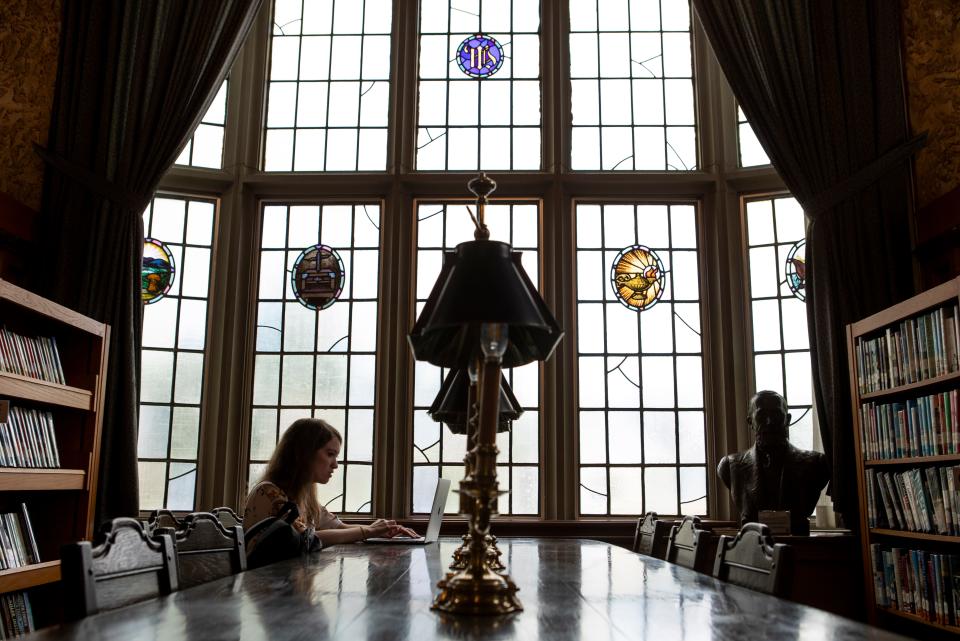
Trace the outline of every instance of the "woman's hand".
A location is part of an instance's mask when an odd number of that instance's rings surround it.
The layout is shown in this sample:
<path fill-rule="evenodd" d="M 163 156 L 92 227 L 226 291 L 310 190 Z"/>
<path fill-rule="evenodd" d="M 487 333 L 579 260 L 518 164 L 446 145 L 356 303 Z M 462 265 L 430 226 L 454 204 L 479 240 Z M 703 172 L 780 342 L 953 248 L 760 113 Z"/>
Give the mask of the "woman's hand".
<path fill-rule="evenodd" d="M 391 528 L 396 527 L 396 522 L 384 519 L 378 519 L 368 526 L 364 526 L 366 533 L 366 538 L 373 537 L 384 537 L 391 536 L 389 533 Z"/>
<path fill-rule="evenodd" d="M 395 524 L 388 535 L 388 536 L 393 537 L 399 536 L 404 537 L 417 538 L 420 536 L 414 531 L 408 528 Z"/>
<path fill-rule="evenodd" d="M 368 537 L 387 537 L 391 538 L 397 536 L 419 537 L 419 535 L 410 529 L 397 524 L 395 520 L 378 519 L 368 526 L 364 526 Z"/>

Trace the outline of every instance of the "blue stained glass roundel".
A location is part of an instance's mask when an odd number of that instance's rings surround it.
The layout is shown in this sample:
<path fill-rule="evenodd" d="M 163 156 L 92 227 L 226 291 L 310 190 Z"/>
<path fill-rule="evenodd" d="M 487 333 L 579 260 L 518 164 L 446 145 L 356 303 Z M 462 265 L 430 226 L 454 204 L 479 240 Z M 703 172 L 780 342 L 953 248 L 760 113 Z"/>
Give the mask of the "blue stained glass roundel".
<path fill-rule="evenodd" d="M 154 303 L 162 299 L 170 289 L 174 281 L 175 273 L 175 266 L 172 252 L 163 242 L 150 238 L 145 238 L 143 251 L 141 277 L 141 299 L 144 304 Z"/>
<path fill-rule="evenodd" d="M 310 309 L 321 310 L 333 305 L 342 293 L 345 280 L 345 271 L 343 262 L 336 250 L 325 245 L 319 244 L 304 249 L 294 263 L 291 272 L 291 283 L 294 295 L 300 303 Z"/>
<path fill-rule="evenodd" d="M 465 39 L 460 45 L 457 52 L 457 62 L 462 71 L 469 76 L 479 78 L 489 77 L 499 70 L 503 61 L 503 50 L 500 44 L 492 37 L 480 33 Z"/>

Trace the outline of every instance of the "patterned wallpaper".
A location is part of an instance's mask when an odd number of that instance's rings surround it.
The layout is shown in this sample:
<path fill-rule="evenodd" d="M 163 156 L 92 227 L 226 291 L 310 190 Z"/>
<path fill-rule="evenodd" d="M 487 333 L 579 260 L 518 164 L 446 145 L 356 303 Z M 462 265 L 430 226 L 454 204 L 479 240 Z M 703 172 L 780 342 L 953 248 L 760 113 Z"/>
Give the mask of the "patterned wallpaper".
<path fill-rule="evenodd" d="M 56 74 L 60 20 L 60 0 L 0 0 L 0 192 L 4 192 L 35 210 L 39 209 L 42 184 L 43 166 L 31 147 L 34 142 L 42 144 L 46 142 Z"/>
<path fill-rule="evenodd" d="M 914 132 L 928 131 L 928 146 L 919 153 L 916 166 L 918 203 L 921 207 L 960 185 L 960 4 L 955 0 L 903 0 L 906 73 L 909 97 L 909 112 Z"/>

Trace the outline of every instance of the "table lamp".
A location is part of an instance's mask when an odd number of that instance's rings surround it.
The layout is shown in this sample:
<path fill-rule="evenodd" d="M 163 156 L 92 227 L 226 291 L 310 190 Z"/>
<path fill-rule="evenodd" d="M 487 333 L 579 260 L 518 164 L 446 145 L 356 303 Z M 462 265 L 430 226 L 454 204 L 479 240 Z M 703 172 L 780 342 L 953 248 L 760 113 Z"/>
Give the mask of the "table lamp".
<path fill-rule="evenodd" d="M 496 435 L 500 411 L 502 368 L 519 366 L 550 357 L 564 334 L 522 267 L 519 254 L 506 243 L 489 240 L 489 231 L 484 221 L 484 208 L 497 184 L 482 173 L 467 185 L 477 198 L 475 240 L 459 244 L 454 252 L 446 252 L 439 276 L 408 338 L 415 358 L 438 366 L 462 370 L 472 368 L 477 374 L 477 397 L 478 415 L 476 443 L 467 455 L 473 465 L 472 483 L 461 483 L 461 492 L 473 506 L 469 513 L 470 541 L 465 568 L 449 575 L 438 584 L 441 590 L 431 607 L 444 612 L 463 614 L 505 614 L 521 610 L 522 606 L 516 595 L 517 587 L 506 573 L 498 573 L 491 566 L 488 555 L 490 524 L 498 491 L 496 460 L 497 454 Z"/>

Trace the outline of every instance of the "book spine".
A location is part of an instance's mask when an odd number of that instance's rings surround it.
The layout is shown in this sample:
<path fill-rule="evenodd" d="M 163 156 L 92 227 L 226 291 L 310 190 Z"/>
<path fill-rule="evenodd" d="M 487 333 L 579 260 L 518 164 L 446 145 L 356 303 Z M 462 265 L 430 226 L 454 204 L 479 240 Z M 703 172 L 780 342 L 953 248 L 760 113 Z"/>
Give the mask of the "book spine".
<path fill-rule="evenodd" d="M 886 603 L 891 607 L 899 610 L 900 606 L 898 599 L 896 579 L 892 554 L 890 550 L 882 549 L 882 558 L 884 571 L 886 594 Z"/>
<path fill-rule="evenodd" d="M 20 503 L 20 516 L 27 542 L 28 548 L 32 563 L 40 563 L 41 559 L 28 510 L 26 503 Z"/>

